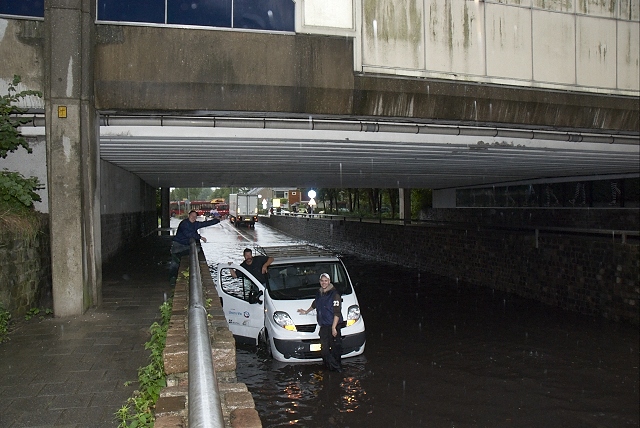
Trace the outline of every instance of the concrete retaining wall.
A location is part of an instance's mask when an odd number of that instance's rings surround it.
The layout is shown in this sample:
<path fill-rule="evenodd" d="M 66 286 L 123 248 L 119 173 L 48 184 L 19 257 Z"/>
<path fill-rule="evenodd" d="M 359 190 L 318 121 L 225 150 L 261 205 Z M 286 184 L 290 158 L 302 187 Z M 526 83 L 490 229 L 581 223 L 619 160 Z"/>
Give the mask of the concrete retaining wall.
<path fill-rule="evenodd" d="M 101 217 L 102 238 L 101 249 L 102 247 L 103 262 L 107 261 L 124 247 L 128 245 L 131 241 L 147 235 L 152 232 L 157 228 L 157 214 L 155 210 L 154 211 L 138 212 L 132 212 L 103 215 Z"/>
<path fill-rule="evenodd" d="M 131 240 L 152 233 L 158 226 L 158 217 L 156 209 L 156 189 L 152 187 L 133 174 L 105 161 L 101 161 L 100 181 L 101 185 L 101 245 L 103 262 L 107 261 L 122 248 L 128 244 Z"/>
<path fill-rule="evenodd" d="M 640 269 L 640 257 L 638 244 L 623 244 L 619 238 L 541 231 L 537 236 L 534 230 L 511 230 L 499 229 L 503 224 L 497 221 L 504 216 L 496 215 L 492 226 L 467 221 L 465 228 L 461 223 L 454 224 L 429 225 L 423 224 L 399 225 L 323 219 L 315 219 L 278 216 L 261 218 L 262 222 L 293 236 L 321 244 L 342 252 L 357 254 L 374 259 L 422 270 L 476 284 L 505 291 L 571 311 L 639 324 Z M 450 210 L 452 216 L 461 215 L 461 210 Z M 444 219 L 446 209 L 434 214 Z M 470 215 L 470 209 L 464 217 L 468 220 L 478 216 Z"/>
<path fill-rule="evenodd" d="M 51 275 L 50 242 L 48 222 L 48 216 L 40 215 L 40 227 L 34 238 L 26 238 L 20 234 L 10 230 L 3 232 L 0 236 L 0 304 L 15 317 L 21 316 L 27 313 L 30 308 L 43 306 L 41 301 L 51 296 Z"/>

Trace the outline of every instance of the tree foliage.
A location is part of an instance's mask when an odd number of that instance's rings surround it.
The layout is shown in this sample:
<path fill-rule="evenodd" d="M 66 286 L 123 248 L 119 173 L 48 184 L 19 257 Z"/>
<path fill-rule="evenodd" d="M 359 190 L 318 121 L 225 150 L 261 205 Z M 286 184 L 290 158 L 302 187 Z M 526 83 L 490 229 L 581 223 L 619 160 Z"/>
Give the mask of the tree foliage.
<path fill-rule="evenodd" d="M 27 96 L 43 96 L 39 91 L 27 90 L 17 92 L 16 86 L 22 81 L 19 76 L 15 75 L 8 87 L 8 94 L 0 96 L 0 158 L 5 158 L 11 153 L 22 147 L 29 153 L 33 152 L 27 141 L 20 132 L 19 127 L 29 122 L 29 118 L 17 116 L 27 111 L 14 105 Z M 19 173 L 4 169 L 0 174 L 0 203 L 12 209 L 18 209 L 32 206 L 34 201 L 40 201 L 41 197 L 35 191 L 42 188 L 37 177 L 26 178 Z"/>
<path fill-rule="evenodd" d="M 29 122 L 30 118 L 15 116 L 26 112 L 26 110 L 19 108 L 15 104 L 27 96 L 37 96 L 41 97 L 42 95 L 39 91 L 27 90 L 17 92 L 16 86 L 21 82 L 20 76 L 15 75 L 8 87 L 8 94 L 0 96 L 0 158 L 6 158 L 9 152 L 13 152 L 22 146 L 29 153 L 31 153 L 31 149 L 28 143 L 18 130 L 18 127 Z"/>
<path fill-rule="evenodd" d="M 330 188 L 321 188 L 317 190 L 318 198 L 327 213 L 343 213 L 345 209 L 354 215 L 369 217 L 374 217 L 381 216 L 387 218 L 396 218 L 399 213 L 399 190 L 395 188 L 382 189 L 376 188 L 346 188 L 342 189 Z M 411 218 L 418 218 L 421 212 L 431 207 L 432 192 L 431 189 L 412 189 L 411 194 Z"/>

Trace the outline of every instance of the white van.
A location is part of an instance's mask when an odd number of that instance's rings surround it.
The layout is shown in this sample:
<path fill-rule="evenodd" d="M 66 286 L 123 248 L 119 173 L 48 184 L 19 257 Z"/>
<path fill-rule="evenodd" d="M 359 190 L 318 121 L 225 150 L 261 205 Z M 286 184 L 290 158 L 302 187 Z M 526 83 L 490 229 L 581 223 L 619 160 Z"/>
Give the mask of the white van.
<path fill-rule="evenodd" d="M 254 255 L 261 254 L 275 258 L 269 267 L 266 287 L 258 282 L 252 275 L 238 265 L 229 263 L 217 264 L 216 286 L 229 327 L 237 341 L 266 346 L 276 360 L 284 362 L 307 362 L 322 361 L 320 353 L 319 327 L 316 320 L 316 312 L 312 311 L 305 315 L 299 314 L 297 310 L 309 308 L 319 288 L 320 273 L 328 273 L 334 286 L 342 295 L 342 312 L 344 323 L 342 330 L 343 358 L 363 354 L 365 346 L 365 328 L 357 297 L 346 269 L 338 256 L 320 248 L 303 245 L 302 246 L 255 248 Z M 241 274 L 234 278 L 230 272 L 231 268 Z"/>

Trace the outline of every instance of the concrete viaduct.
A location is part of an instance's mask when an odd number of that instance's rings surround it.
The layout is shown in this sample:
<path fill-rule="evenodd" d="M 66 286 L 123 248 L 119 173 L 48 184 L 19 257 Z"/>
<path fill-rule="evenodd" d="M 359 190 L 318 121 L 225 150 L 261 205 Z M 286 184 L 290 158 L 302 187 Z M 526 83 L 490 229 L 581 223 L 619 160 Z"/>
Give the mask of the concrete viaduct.
<path fill-rule="evenodd" d="M 161 187 L 166 201 L 169 186 L 245 186 L 433 188 L 435 206 L 455 209 L 455 190 L 487 185 L 639 177 L 639 39 L 640 1 L 410 1 L 399 4 L 393 0 L 295 1 L 294 31 L 119 22 L 103 19 L 94 0 L 45 0 L 42 17 L 13 16 L 4 11 L 0 21 L 0 81 L 4 86 L 15 73 L 22 76 L 24 88 L 42 90 L 44 100 L 26 100 L 35 121 L 23 130 L 35 149 L 31 159 L 19 153 L 2 161 L 0 166 L 40 175 L 47 185 L 39 211 L 49 212 L 55 316 L 76 315 L 101 301 L 101 264 L 133 237 L 156 229 L 155 192 Z"/>

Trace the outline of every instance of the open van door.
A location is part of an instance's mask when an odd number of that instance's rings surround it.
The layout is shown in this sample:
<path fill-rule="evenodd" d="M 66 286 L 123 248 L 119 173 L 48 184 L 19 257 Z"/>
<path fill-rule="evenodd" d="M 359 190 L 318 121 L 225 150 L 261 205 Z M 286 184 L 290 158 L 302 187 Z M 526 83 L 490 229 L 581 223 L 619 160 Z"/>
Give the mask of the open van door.
<path fill-rule="evenodd" d="M 241 341 L 258 345 L 258 337 L 264 326 L 264 287 L 248 272 L 237 264 L 220 263 L 217 267 L 217 279 L 216 288 L 221 300 L 224 313 L 231 332 Z M 237 277 L 232 276 L 232 269 Z"/>

